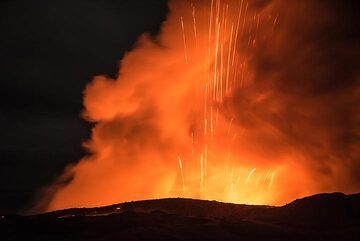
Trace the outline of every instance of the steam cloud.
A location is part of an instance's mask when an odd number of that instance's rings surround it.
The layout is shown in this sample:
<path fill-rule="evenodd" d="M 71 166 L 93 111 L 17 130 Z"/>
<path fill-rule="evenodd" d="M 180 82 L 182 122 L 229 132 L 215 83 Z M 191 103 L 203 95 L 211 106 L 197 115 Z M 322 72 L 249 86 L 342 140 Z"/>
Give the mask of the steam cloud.
<path fill-rule="evenodd" d="M 146 34 L 140 37 L 135 48 L 122 59 L 118 76 L 115 80 L 104 76 L 96 76 L 84 91 L 85 119 L 96 123 L 92 131 L 92 138 L 85 145 L 91 154 L 74 165 L 67 168 L 57 182 L 50 186 L 43 199 L 47 210 L 74 207 L 105 205 L 123 201 L 174 196 L 185 196 L 251 203 L 282 204 L 295 198 L 312 193 L 337 191 L 350 192 L 360 191 L 360 138 L 360 125 L 359 48 L 357 44 L 358 36 L 352 35 L 356 30 L 350 28 L 355 15 L 345 15 L 346 7 L 335 1 L 254 1 L 247 2 L 243 1 L 241 29 L 236 45 L 237 64 L 238 72 L 231 74 L 235 81 L 231 91 L 221 101 L 213 102 L 214 114 L 217 109 L 217 129 L 208 148 L 207 171 L 199 161 L 204 155 L 204 86 L 209 70 L 214 68 L 214 63 L 205 66 L 203 59 L 207 50 L 211 1 L 175 1 L 170 1 L 170 12 L 159 36 L 151 37 Z M 229 14 L 227 29 L 230 30 L 230 19 L 235 25 L 240 1 L 224 1 L 220 5 L 220 14 Z M 178 157 L 183 161 L 186 193 L 182 189 Z M 196 38 L 194 32 L 193 9 L 196 16 Z M 184 27 L 184 40 L 182 34 L 181 19 Z M 201 193 L 200 180 L 204 186 Z M 184 53 L 188 59 L 188 64 L 184 59 Z"/>

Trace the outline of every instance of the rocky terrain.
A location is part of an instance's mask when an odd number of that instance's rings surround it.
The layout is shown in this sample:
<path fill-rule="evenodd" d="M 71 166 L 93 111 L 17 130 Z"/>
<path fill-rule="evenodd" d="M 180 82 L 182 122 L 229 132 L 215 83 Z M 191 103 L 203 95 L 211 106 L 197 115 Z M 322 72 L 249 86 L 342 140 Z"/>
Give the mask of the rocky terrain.
<path fill-rule="evenodd" d="M 48 241 L 65 240 L 82 240 L 86 241 L 99 240 L 204 240 L 309 240 L 360 240 L 360 194 L 347 195 L 340 193 L 333 193 L 329 194 L 319 194 L 294 201 L 286 205 L 280 207 L 249 205 L 243 205 L 191 199 L 173 198 L 122 203 L 104 207 L 92 208 L 79 208 L 62 210 L 38 215 L 29 216 L 7 215 L 1 216 L 0 224 L 1 240 L 44 240 Z"/>

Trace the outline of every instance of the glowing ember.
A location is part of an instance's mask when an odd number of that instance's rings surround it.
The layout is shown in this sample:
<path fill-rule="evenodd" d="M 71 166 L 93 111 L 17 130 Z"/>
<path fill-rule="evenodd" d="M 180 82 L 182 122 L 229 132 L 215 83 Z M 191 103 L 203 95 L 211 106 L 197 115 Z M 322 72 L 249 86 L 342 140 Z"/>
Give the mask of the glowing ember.
<path fill-rule="evenodd" d="M 62 179 L 74 176 L 72 180 L 65 185 L 58 186 L 48 208 L 55 209 L 76 206 L 96 206 L 131 200 L 167 197 L 190 197 L 240 203 L 261 204 L 281 204 L 297 197 L 319 191 L 331 191 L 335 179 L 321 181 L 317 185 L 308 160 L 315 162 L 316 157 L 307 154 L 309 150 L 288 137 L 283 128 L 278 126 L 282 115 L 288 112 L 295 104 L 294 118 L 312 119 L 318 110 L 315 103 L 300 103 L 275 88 L 278 75 L 261 76 L 256 70 L 261 63 L 256 61 L 260 55 L 273 54 L 272 48 L 279 51 L 287 42 L 287 34 L 276 28 L 281 21 L 279 13 L 282 8 L 277 1 L 273 4 L 263 6 L 256 1 L 250 2 L 240 0 L 182 1 L 170 2 L 171 14 L 163 25 L 161 34 L 154 39 L 146 35 L 141 37 L 135 49 L 124 57 L 117 80 L 99 76 L 85 89 L 85 118 L 96 123 L 92 133 L 92 138 L 86 145 L 92 154 L 67 170 Z M 290 124 L 286 127 L 294 132 L 298 131 L 315 143 L 326 143 L 329 138 L 325 132 L 314 130 L 305 120 L 298 122 L 297 130 L 292 130 Z M 310 137 L 312 131 L 316 131 L 317 137 Z M 343 177 L 341 172 L 338 181 Z"/>

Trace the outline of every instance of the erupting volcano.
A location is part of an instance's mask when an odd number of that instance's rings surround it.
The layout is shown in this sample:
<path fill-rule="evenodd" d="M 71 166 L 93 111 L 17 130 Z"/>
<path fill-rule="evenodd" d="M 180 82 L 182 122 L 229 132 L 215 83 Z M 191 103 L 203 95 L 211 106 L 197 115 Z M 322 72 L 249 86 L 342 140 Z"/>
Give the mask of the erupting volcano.
<path fill-rule="evenodd" d="M 128 52 L 121 61 L 117 79 L 106 76 L 96 76 L 84 91 L 84 117 L 94 124 L 91 139 L 84 144 L 90 153 L 76 164 L 67 167 L 62 176 L 52 185 L 47 188 L 39 205 L 42 210 L 54 210 L 72 207 L 91 207 L 127 201 L 171 197 L 180 197 L 253 204 L 282 205 L 297 198 L 320 192 L 355 192 L 360 190 L 360 181 L 355 173 L 359 168 L 359 112 L 350 107 L 359 104 L 360 88 L 353 85 L 333 84 L 336 69 L 328 61 L 329 56 L 344 51 L 330 41 L 326 45 L 315 39 L 322 34 L 321 30 L 331 25 L 334 18 L 333 8 L 324 8 L 319 1 L 205 0 L 172 0 L 169 4 L 169 15 L 162 25 L 160 33 L 155 36 L 144 34 L 138 40 L 132 51 Z M 359 79 L 350 64 L 343 75 L 357 83 Z"/>

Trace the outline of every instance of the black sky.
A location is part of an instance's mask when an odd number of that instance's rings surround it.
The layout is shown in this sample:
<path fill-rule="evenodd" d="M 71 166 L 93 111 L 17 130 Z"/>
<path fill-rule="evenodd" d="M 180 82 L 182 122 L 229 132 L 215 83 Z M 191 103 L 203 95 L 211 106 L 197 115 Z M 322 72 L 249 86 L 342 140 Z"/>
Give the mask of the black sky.
<path fill-rule="evenodd" d="M 72 1 L 68 0 L 36 1 L 13 0 L 0 2 L 0 70 L 1 76 L 0 99 L 0 124 L 1 128 L 0 141 L 0 213 L 19 212 L 28 206 L 36 190 L 49 183 L 60 174 L 65 166 L 80 159 L 84 153 L 80 143 L 89 137 L 90 126 L 79 117 L 82 109 L 82 92 L 86 84 L 96 75 L 102 74 L 115 75 L 118 68 L 117 64 L 125 52 L 131 49 L 137 37 L 144 32 L 156 33 L 167 14 L 167 4 L 165 0 L 144 0 L 128 1 L 120 0 L 100 1 L 82 0 Z"/>

